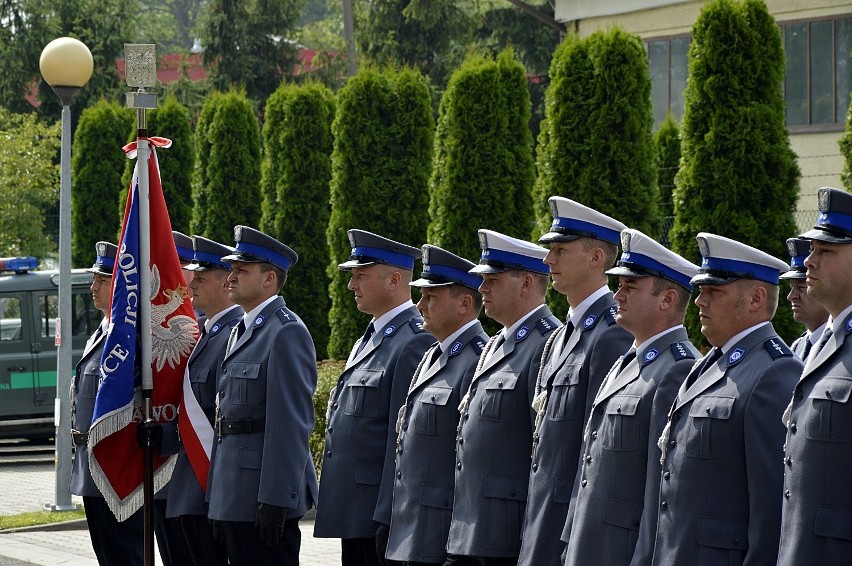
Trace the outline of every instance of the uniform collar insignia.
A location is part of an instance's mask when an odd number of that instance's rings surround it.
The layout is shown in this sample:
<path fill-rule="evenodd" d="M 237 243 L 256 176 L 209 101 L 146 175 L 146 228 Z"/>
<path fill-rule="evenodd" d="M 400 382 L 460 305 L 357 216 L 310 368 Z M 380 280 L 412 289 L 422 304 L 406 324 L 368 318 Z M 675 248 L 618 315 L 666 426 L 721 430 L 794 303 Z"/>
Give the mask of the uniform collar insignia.
<path fill-rule="evenodd" d="M 396 328 L 396 327 L 392 325 L 387 327 L 384 331 L 384 335 L 386 336 L 390 336 L 391 335 L 395 332 Z"/>
<path fill-rule="evenodd" d="M 649 349 L 645 354 L 643 358 L 643 366 L 655 360 L 660 352 L 656 349 Z"/>
<path fill-rule="evenodd" d="M 264 323 L 265 319 L 262 315 L 259 315 L 254 321 L 253 325 L 255 328 L 260 326 Z"/>
<path fill-rule="evenodd" d="M 586 330 L 592 327 L 595 323 L 597 319 L 596 315 L 592 314 L 591 314 L 584 320 L 583 325 L 583 330 Z"/>
<path fill-rule="evenodd" d="M 737 348 L 731 352 L 728 357 L 728 365 L 730 366 L 735 364 L 742 360 L 745 354 L 745 350 L 741 348 Z"/>
<path fill-rule="evenodd" d="M 529 333 L 529 328 L 525 325 L 519 328 L 516 333 L 515 338 L 516 342 L 520 341 L 527 337 Z"/>
<path fill-rule="evenodd" d="M 221 324 L 217 322 L 210 330 L 210 335 L 214 335 L 219 332 L 219 331 L 222 327 L 222 325 Z"/>

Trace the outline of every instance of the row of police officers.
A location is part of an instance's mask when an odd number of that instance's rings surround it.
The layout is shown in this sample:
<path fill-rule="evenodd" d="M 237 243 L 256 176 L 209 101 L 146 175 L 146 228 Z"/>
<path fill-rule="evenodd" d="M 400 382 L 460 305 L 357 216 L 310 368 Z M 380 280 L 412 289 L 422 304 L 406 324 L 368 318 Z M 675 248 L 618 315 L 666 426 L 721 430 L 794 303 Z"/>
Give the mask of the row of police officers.
<path fill-rule="evenodd" d="M 299 519 L 312 505 L 317 507 L 314 536 L 340 539 L 343 565 L 613 565 L 852 564 L 852 408 L 852 347 L 844 339 L 852 330 L 852 195 L 827 187 L 819 190 L 819 215 L 814 229 L 788 241 L 790 265 L 746 244 L 703 231 L 697 237 L 703 263 L 694 265 L 640 232 L 570 199 L 551 197 L 553 225 L 535 244 L 489 230 L 478 230 L 482 255 L 478 265 L 431 244 L 418 249 L 366 231 L 350 229 L 351 256 L 343 263 L 358 309 L 373 318 L 351 351 L 328 401 L 322 473 L 318 487 L 307 441 L 314 422 L 312 398 L 316 383 L 315 351 L 306 327 L 278 296 L 297 254 L 285 245 L 244 225 L 235 228 L 235 249 L 193 236 L 193 304 L 206 315 L 201 337 L 187 365 L 188 384 L 217 434 L 205 493 L 180 448 L 163 521 L 176 521 L 193 564 L 299 564 Z M 781 278 L 790 280 L 789 302 L 806 332 L 789 348 L 772 328 Z M 690 342 L 682 322 L 695 286 L 702 333 L 712 347 L 703 357 Z M 568 319 L 559 322 L 544 303 L 549 284 L 568 300 Z M 75 432 L 86 434 L 80 399 L 88 368 L 85 354 L 76 377 Z M 481 310 L 503 328 L 489 339 L 478 320 Z M 617 292 L 608 289 L 608 276 L 618 277 Z M 411 287 L 421 290 L 417 305 L 412 302 Z M 416 259 L 423 259 L 419 279 L 414 276 Z M 97 552 L 96 519 L 89 518 Z M 92 291 L 98 303 L 96 263 Z M 101 265 L 111 256 L 98 247 Z"/>

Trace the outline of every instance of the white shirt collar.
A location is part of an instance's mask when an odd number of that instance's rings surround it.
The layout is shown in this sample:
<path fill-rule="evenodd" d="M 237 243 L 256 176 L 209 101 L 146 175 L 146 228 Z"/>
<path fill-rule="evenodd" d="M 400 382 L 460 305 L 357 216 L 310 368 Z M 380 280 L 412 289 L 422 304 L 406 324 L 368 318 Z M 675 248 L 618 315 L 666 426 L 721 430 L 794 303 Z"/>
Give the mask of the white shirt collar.
<path fill-rule="evenodd" d="M 833 320 L 830 316 L 828 323 L 831 324 L 833 333 L 840 333 L 845 331 L 842 326 L 852 311 L 852 303 L 841 312 L 837 318 Z"/>
<path fill-rule="evenodd" d="M 503 331 L 503 339 L 507 340 L 509 336 L 512 336 L 514 332 L 518 329 L 525 320 L 529 318 L 532 314 L 544 305 L 538 305 L 519 319 L 509 327 L 504 327 Z"/>
<path fill-rule="evenodd" d="M 205 332 L 209 332 L 213 325 L 224 316 L 229 312 L 238 307 L 237 305 L 233 305 L 226 308 L 212 316 L 207 318 L 204 323 Z"/>
<path fill-rule="evenodd" d="M 277 298 L 280 296 L 276 294 L 264 301 L 256 307 L 250 311 L 244 314 L 243 319 L 244 324 L 246 328 L 249 328 L 254 322 L 263 309 Z"/>
<path fill-rule="evenodd" d="M 384 330 L 384 328 L 392 319 L 405 310 L 414 306 L 413 302 L 410 299 L 400 305 L 390 310 L 377 318 L 374 318 L 372 322 L 374 326 L 374 332 L 377 333 Z"/>
<path fill-rule="evenodd" d="M 728 350 L 732 347 L 738 342 L 754 331 L 762 327 L 770 324 L 770 321 L 765 321 L 748 328 L 735 335 L 724 344 L 721 349 L 722 349 L 723 354 L 727 354 Z"/>
<path fill-rule="evenodd" d="M 596 291 L 591 294 L 578 305 L 576 307 L 570 307 L 568 313 L 568 318 L 572 323 L 576 329 L 585 316 L 587 311 L 593 303 L 611 291 L 606 284 Z"/>
<path fill-rule="evenodd" d="M 442 352 L 446 352 L 452 345 L 455 340 L 463 333 L 469 328 L 474 325 L 478 320 L 474 319 L 461 327 L 444 340 L 440 342 L 440 347 Z"/>
<path fill-rule="evenodd" d="M 634 346 L 637 352 L 637 359 L 644 360 L 644 355 L 650 345 L 658 339 L 667 334 L 675 331 L 679 329 L 684 328 L 683 324 L 678 324 L 663 331 L 647 339 L 640 344 L 636 344 L 634 340 Z"/>

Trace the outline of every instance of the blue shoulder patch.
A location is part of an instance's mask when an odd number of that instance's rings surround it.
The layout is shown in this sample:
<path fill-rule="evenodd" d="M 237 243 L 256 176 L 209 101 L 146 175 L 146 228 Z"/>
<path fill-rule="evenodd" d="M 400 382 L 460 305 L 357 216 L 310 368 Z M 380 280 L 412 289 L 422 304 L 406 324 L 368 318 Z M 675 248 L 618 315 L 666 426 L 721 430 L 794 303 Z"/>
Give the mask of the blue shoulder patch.
<path fill-rule="evenodd" d="M 648 364 L 654 361 L 658 356 L 660 352 L 656 349 L 650 349 L 644 354 L 642 362 L 643 366 Z"/>
<path fill-rule="evenodd" d="M 616 323 L 617 309 L 617 305 L 612 305 L 604 311 L 603 315 L 609 326 L 611 326 Z"/>
<path fill-rule="evenodd" d="M 425 331 L 423 328 L 423 319 L 419 317 L 416 317 L 409 320 L 409 324 L 415 334 L 418 334 Z"/>
<path fill-rule="evenodd" d="M 460 353 L 464 348 L 464 344 L 459 341 L 455 341 L 451 346 L 448 352 L 448 356 L 451 357 L 456 355 Z"/>
<path fill-rule="evenodd" d="M 684 342 L 674 342 L 670 347 L 674 359 L 677 361 L 684 359 L 695 359 L 695 355 L 686 347 Z"/>
<path fill-rule="evenodd" d="M 764 345 L 770 356 L 774 359 L 785 357 L 793 356 L 793 352 L 789 348 L 780 338 L 774 337 L 765 341 Z"/>
<path fill-rule="evenodd" d="M 284 324 L 291 322 L 295 322 L 296 318 L 295 315 L 291 314 L 286 308 L 283 307 L 275 312 L 281 322 Z"/>
<path fill-rule="evenodd" d="M 486 342 L 479 337 L 474 337 L 469 343 L 473 348 L 477 356 L 481 354 L 484 349 Z"/>
<path fill-rule="evenodd" d="M 728 359 L 728 366 L 732 366 L 735 365 L 744 359 L 746 352 L 743 348 L 736 348 L 729 354 Z"/>
<path fill-rule="evenodd" d="M 551 315 L 540 319 L 536 323 L 536 327 L 542 335 L 546 334 L 551 331 L 554 330 L 560 326 L 559 320 L 555 317 Z"/>

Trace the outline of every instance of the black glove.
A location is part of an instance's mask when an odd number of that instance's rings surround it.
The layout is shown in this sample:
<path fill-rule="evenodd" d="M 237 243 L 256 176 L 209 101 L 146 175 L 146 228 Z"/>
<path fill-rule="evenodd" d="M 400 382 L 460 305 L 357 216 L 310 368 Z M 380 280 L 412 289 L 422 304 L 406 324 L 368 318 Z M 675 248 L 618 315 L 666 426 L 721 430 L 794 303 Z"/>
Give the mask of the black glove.
<path fill-rule="evenodd" d="M 385 556 L 387 549 L 389 537 L 389 526 L 380 522 L 375 535 L 376 545 L 376 551 L 381 564 L 385 564 Z"/>
<path fill-rule="evenodd" d="M 284 531 L 284 525 L 287 515 L 287 509 L 282 507 L 269 504 L 259 503 L 257 511 L 255 525 L 258 528 L 260 539 L 267 547 L 273 547 L 277 545 Z"/>
<path fill-rule="evenodd" d="M 217 542 L 223 542 L 224 537 L 222 527 L 221 521 L 211 519 L 207 519 L 211 528 L 212 538 Z"/>
<path fill-rule="evenodd" d="M 137 429 L 137 442 L 142 449 L 149 445 L 156 449 L 159 454 L 162 450 L 163 429 L 162 425 L 152 420 L 139 422 Z"/>

